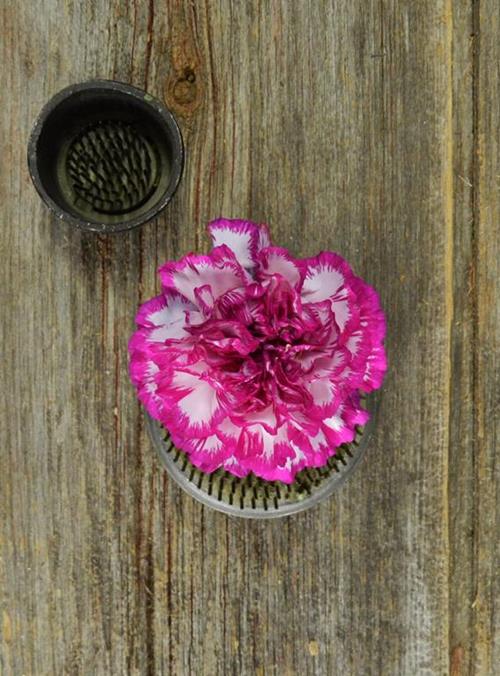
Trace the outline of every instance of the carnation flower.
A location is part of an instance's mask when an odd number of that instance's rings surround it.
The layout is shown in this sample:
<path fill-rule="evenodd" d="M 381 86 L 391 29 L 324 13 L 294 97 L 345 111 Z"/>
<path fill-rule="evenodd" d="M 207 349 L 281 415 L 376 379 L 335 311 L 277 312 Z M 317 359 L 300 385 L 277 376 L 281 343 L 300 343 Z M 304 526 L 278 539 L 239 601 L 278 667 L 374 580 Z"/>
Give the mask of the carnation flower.
<path fill-rule="evenodd" d="M 187 254 L 179 261 L 168 262 L 159 269 L 163 293 L 142 305 L 136 318 L 138 328 L 130 340 L 130 375 L 145 409 L 167 429 L 175 445 L 188 454 L 192 463 L 206 473 L 221 467 L 239 477 L 251 472 L 264 479 L 291 483 L 299 469 L 323 466 L 340 445 L 353 441 L 357 427 L 366 424 L 370 414 L 360 405 L 360 394 L 380 387 L 386 367 L 384 347 L 385 322 L 377 293 L 353 272 L 347 262 L 336 253 L 322 252 L 308 259 L 296 259 L 285 249 L 271 245 L 268 227 L 246 221 L 218 219 L 207 226 L 214 246 L 208 255 Z"/>

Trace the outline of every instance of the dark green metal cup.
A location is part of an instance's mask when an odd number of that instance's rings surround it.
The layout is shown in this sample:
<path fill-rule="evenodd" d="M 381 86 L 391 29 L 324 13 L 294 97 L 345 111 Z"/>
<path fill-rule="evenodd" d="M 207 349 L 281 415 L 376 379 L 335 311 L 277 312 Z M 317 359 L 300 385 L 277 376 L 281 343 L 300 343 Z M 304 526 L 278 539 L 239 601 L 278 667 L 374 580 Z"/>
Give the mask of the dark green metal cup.
<path fill-rule="evenodd" d="M 70 86 L 56 94 L 44 107 L 36 121 L 28 144 L 28 164 L 33 183 L 44 201 L 59 219 L 63 219 L 79 228 L 102 233 L 112 233 L 134 228 L 154 218 L 166 207 L 176 190 L 182 174 L 184 159 L 184 150 L 180 130 L 172 113 L 160 102 L 145 92 L 129 85 L 113 81 L 96 80 Z"/>

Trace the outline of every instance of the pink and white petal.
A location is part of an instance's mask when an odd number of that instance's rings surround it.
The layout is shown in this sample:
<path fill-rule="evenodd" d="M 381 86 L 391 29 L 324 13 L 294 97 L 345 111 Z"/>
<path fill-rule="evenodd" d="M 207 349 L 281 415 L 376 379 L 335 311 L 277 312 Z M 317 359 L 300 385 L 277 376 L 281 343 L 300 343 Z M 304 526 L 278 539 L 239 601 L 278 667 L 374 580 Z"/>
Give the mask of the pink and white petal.
<path fill-rule="evenodd" d="M 168 379 L 168 375 L 160 371 L 154 378 L 142 382 L 137 388 L 137 393 L 140 400 L 149 414 L 154 418 L 163 423 L 164 421 L 166 412 L 169 408 L 165 409 L 166 404 L 165 399 L 162 393 L 162 385 L 165 379 Z"/>
<path fill-rule="evenodd" d="M 260 252 L 258 258 L 260 275 L 267 277 L 277 274 L 287 280 L 291 286 L 297 289 L 300 288 L 304 274 L 303 265 L 301 261 L 294 259 L 286 249 L 275 247 L 268 247 Z"/>
<path fill-rule="evenodd" d="M 301 453 L 305 456 L 309 465 L 309 460 L 313 451 L 311 444 L 311 436 L 313 435 L 290 419 L 288 426 L 288 436 L 291 442 L 300 449 Z"/>
<path fill-rule="evenodd" d="M 243 283 L 242 288 L 246 287 L 254 282 L 253 273 L 253 268 L 245 268 L 240 262 L 233 251 L 227 245 L 221 245 L 213 248 L 210 252 L 209 256 L 220 266 L 227 264 L 234 268 L 241 276 Z"/>
<path fill-rule="evenodd" d="M 360 309 L 359 320 L 359 326 L 352 336 L 360 336 L 359 340 L 363 343 L 362 359 L 357 363 L 357 370 L 362 372 L 363 376 L 360 385 L 364 391 L 371 391 L 380 387 L 387 369 L 387 362 L 385 350 L 383 345 L 386 329 L 385 317 L 380 305 L 380 301 L 377 292 L 360 278 L 354 278 L 353 289 L 356 294 Z"/>
<path fill-rule="evenodd" d="M 253 323 L 253 319 L 250 310 L 246 301 L 246 289 L 242 288 L 232 290 L 226 293 L 218 299 L 215 305 L 213 316 L 226 319 L 231 318 L 235 321 L 240 322 L 243 326 L 247 326 Z"/>
<path fill-rule="evenodd" d="M 184 319 L 187 311 L 188 312 L 196 309 L 194 305 L 181 295 L 174 293 L 168 293 L 166 294 L 161 294 L 149 300 L 140 306 L 135 320 L 138 327 L 149 328 L 163 326 Z"/>
<path fill-rule="evenodd" d="M 145 328 L 140 328 L 133 333 L 129 340 L 128 347 L 129 354 L 130 354 L 132 360 L 134 353 L 139 352 L 143 353 L 147 355 L 151 351 L 161 348 L 163 344 L 157 343 L 152 343 L 148 340 L 151 329 Z"/>
<path fill-rule="evenodd" d="M 215 432 L 220 439 L 225 443 L 235 448 L 237 446 L 241 432 L 241 427 L 233 423 L 231 419 L 227 416 L 217 423 Z"/>
<path fill-rule="evenodd" d="M 361 389 L 365 392 L 370 392 L 381 387 L 387 368 L 387 359 L 385 350 L 383 345 L 379 344 L 374 347 L 367 360 L 365 373 L 364 374 Z"/>
<path fill-rule="evenodd" d="M 327 417 L 336 411 L 344 395 L 344 390 L 342 381 L 335 379 L 332 380 L 325 377 L 313 380 L 307 384 L 307 390 L 312 398 L 312 405 L 308 410 L 308 415 L 313 418 L 320 419 Z"/>
<path fill-rule="evenodd" d="M 242 326 L 239 322 L 232 320 L 223 320 L 214 319 L 210 325 L 193 328 L 192 332 L 194 339 L 200 334 L 203 338 L 203 343 L 206 347 L 213 348 L 217 351 L 212 357 L 211 364 L 217 365 L 220 359 L 225 362 L 227 356 L 232 355 L 248 356 L 251 353 L 259 346 L 259 342 L 246 327 Z"/>
<path fill-rule="evenodd" d="M 225 462 L 232 454 L 234 451 L 221 441 L 217 435 L 214 434 L 207 437 L 201 438 L 191 438 L 185 441 L 183 450 L 188 453 L 190 461 L 197 467 L 204 472 L 212 472 L 223 466 Z"/>
<path fill-rule="evenodd" d="M 201 309 L 203 314 L 207 316 L 210 315 L 214 305 L 214 298 L 212 293 L 211 286 L 208 284 L 197 288 L 196 287 L 194 291 L 197 302 L 198 307 Z"/>
<path fill-rule="evenodd" d="M 363 426 L 370 420 L 370 413 L 361 404 L 360 396 L 356 391 L 348 397 L 345 403 L 345 407 L 343 417 L 347 424 L 357 427 L 358 426 Z"/>
<path fill-rule="evenodd" d="M 141 305 L 138 310 L 135 319 L 136 325 L 139 327 L 151 328 L 153 326 L 161 325 L 165 323 L 164 318 L 167 312 L 167 301 L 164 293 L 150 299 Z M 185 299 L 183 299 L 185 303 L 191 304 Z M 183 298 L 180 295 L 179 298 Z"/>
<path fill-rule="evenodd" d="M 328 355 L 318 355 L 314 361 L 312 370 L 310 375 L 315 379 L 334 379 L 338 382 L 340 382 L 339 377 L 344 370 L 346 366 L 350 364 L 351 360 L 351 353 L 345 348 L 341 347 L 337 347 L 333 352 Z"/>
<path fill-rule="evenodd" d="M 335 447 L 337 447 L 343 444 L 352 442 L 355 436 L 355 429 L 353 425 L 349 425 L 343 415 L 345 406 L 343 403 L 332 416 L 323 420 L 322 430 L 330 443 Z"/>
<path fill-rule="evenodd" d="M 240 463 L 235 455 L 232 455 L 225 461 L 223 466 L 225 470 L 234 475 L 240 478 L 242 478 L 250 473 L 250 470 L 243 467 Z"/>
<path fill-rule="evenodd" d="M 370 335 L 360 326 L 350 336 L 346 342 L 344 349 L 347 349 L 350 356 L 350 361 L 344 371 L 339 376 L 346 383 L 346 390 L 354 390 L 362 387 L 364 377 L 367 371 L 368 360 L 373 349 Z"/>
<path fill-rule="evenodd" d="M 129 374 L 133 385 L 137 387 L 143 384 L 154 380 L 160 372 L 160 369 L 158 365 L 148 354 L 137 351 L 133 351 L 129 365 Z"/>
<path fill-rule="evenodd" d="M 274 407 L 271 405 L 264 409 L 256 411 L 248 411 L 240 415 L 232 415 L 232 419 L 241 429 L 258 424 L 262 425 L 267 432 L 271 434 L 276 434 L 278 425 L 278 421 Z"/>
<path fill-rule="evenodd" d="M 370 335 L 360 326 L 353 331 L 344 343 L 345 348 L 348 350 L 351 357 L 351 363 L 359 365 L 361 367 L 366 361 L 372 349 L 372 341 Z"/>
<path fill-rule="evenodd" d="M 138 397 L 148 411 L 153 417 L 158 418 L 162 409 L 162 401 L 157 392 L 158 386 L 158 382 L 161 377 L 161 372 L 157 364 L 146 355 L 135 352 L 129 366 L 129 372 L 131 380 L 137 390 Z"/>
<path fill-rule="evenodd" d="M 227 261 L 219 262 L 209 256 L 189 254 L 177 262 L 169 262 L 162 266 L 159 271 L 164 289 L 176 291 L 181 294 L 199 308 L 196 290 L 201 287 L 210 286 L 212 295 L 215 300 L 228 291 L 241 287 L 245 284 L 243 273 L 238 264 Z"/>
<path fill-rule="evenodd" d="M 323 351 L 317 350 L 308 350 L 304 349 L 296 354 L 295 358 L 297 363 L 299 364 L 304 372 L 308 374 L 312 372 L 315 363 L 317 359 L 323 357 Z"/>
<path fill-rule="evenodd" d="M 297 473 L 306 466 L 310 466 L 308 458 L 302 449 L 294 442 L 290 440 L 290 446 L 295 456 L 289 456 L 284 464 L 276 468 L 274 480 L 278 480 L 284 483 L 292 483 Z"/>
<path fill-rule="evenodd" d="M 308 390 L 312 397 L 315 406 L 322 406 L 333 402 L 335 385 L 325 378 L 318 378 L 309 384 Z"/>
<path fill-rule="evenodd" d="M 245 268 L 251 268 L 255 266 L 256 262 L 256 257 L 259 250 L 259 226 L 249 221 L 225 219 L 221 218 L 208 223 L 208 230 L 214 247 L 225 245 L 232 251 L 241 265 Z"/>
<path fill-rule="evenodd" d="M 351 289 L 356 295 L 357 304 L 360 309 L 359 318 L 360 324 L 371 336 L 374 344 L 382 342 L 385 336 L 386 328 L 385 316 L 381 307 L 379 296 L 376 290 L 359 277 L 354 277 L 351 283 Z"/>
<path fill-rule="evenodd" d="M 358 313 L 353 295 L 348 289 L 342 289 L 331 298 L 332 309 L 335 317 L 335 321 L 341 333 L 345 331 L 347 326 L 354 324 L 354 319 Z"/>
<path fill-rule="evenodd" d="M 203 356 L 200 349 L 190 337 L 179 340 L 171 340 L 164 342 L 151 342 L 148 340 L 150 331 L 146 329 L 139 329 L 132 336 L 129 342 L 130 361 L 141 358 L 147 358 L 153 360 L 158 366 L 162 372 L 166 370 L 170 367 L 177 368 L 195 363 Z M 141 354 L 146 357 L 140 357 Z"/>
<path fill-rule="evenodd" d="M 197 309 L 195 310 L 191 310 L 186 313 L 186 326 L 192 327 L 197 326 L 205 322 L 207 318 L 204 312 Z"/>
<path fill-rule="evenodd" d="M 320 427 L 315 434 L 311 434 L 307 435 L 302 429 L 295 428 L 291 434 L 294 443 L 300 448 L 306 459 L 305 465 L 309 467 L 321 467 L 325 465 L 329 457 L 335 454 L 335 448 L 328 440 Z"/>
<path fill-rule="evenodd" d="M 185 328 L 190 313 L 196 309 L 192 303 L 177 293 L 167 292 L 148 301 L 141 306 L 136 317 L 136 322 L 139 327 L 139 331 L 135 335 L 140 344 L 142 335 L 146 343 L 163 343 L 170 340 L 178 340 L 189 336 Z M 131 341 L 130 346 L 134 348 L 134 341 Z"/>
<path fill-rule="evenodd" d="M 184 445 L 190 437 L 199 438 L 215 434 L 216 425 L 226 414 L 218 398 L 216 390 L 203 378 L 203 373 L 189 373 L 184 370 L 177 370 L 169 382 L 160 386 L 159 391 L 165 402 L 163 419 L 166 427 L 185 440 Z"/>
<path fill-rule="evenodd" d="M 357 393 L 353 393 L 338 408 L 334 415 L 324 420 L 322 430 L 329 441 L 336 447 L 354 440 L 356 433 L 356 427 L 365 425 L 368 421 L 370 417 L 369 412 L 362 407 Z"/>
<path fill-rule="evenodd" d="M 307 320 L 310 330 L 314 331 L 326 325 L 336 325 L 330 298 L 323 301 L 315 303 L 302 304 L 302 317 Z"/>
<path fill-rule="evenodd" d="M 157 384 L 153 382 L 144 385 L 137 389 L 137 395 L 140 401 L 143 405 L 148 413 L 155 419 L 160 420 L 163 412 L 163 403 L 162 398 L 157 395 Z"/>
<path fill-rule="evenodd" d="M 345 287 L 349 286 L 350 281 L 354 276 L 348 263 L 340 255 L 330 252 L 322 252 L 316 256 L 304 260 L 305 270 L 305 276 L 301 293 L 303 303 L 314 303 L 321 302 L 332 297 Z"/>
<path fill-rule="evenodd" d="M 337 446 L 329 441 L 321 429 L 317 435 L 311 438 L 311 444 L 314 450 L 311 462 L 311 467 L 324 467 L 330 458 L 337 453 Z"/>
<path fill-rule="evenodd" d="M 184 318 L 166 325 L 160 326 L 150 330 L 149 335 L 147 340 L 150 342 L 158 342 L 162 343 L 169 340 L 179 340 L 189 336 L 185 329 L 185 321 Z"/>
<path fill-rule="evenodd" d="M 293 427 L 295 427 L 301 430 L 306 434 L 310 436 L 314 436 L 320 428 L 321 424 L 321 418 L 315 418 L 310 415 L 309 412 L 302 409 L 288 411 L 289 413 L 288 418 Z"/>
<path fill-rule="evenodd" d="M 237 459 L 244 468 L 254 472 L 258 476 L 267 480 L 291 481 L 290 471 L 284 468 L 288 458 L 295 458 L 296 454 L 290 443 L 288 435 L 287 425 L 283 425 L 275 434 L 270 434 L 262 425 L 253 425 L 242 430 L 236 455 Z"/>
<path fill-rule="evenodd" d="M 142 328 L 137 330 L 132 336 L 129 342 L 129 351 L 131 355 L 137 350 L 144 352 L 166 363 L 171 363 L 181 353 L 189 352 L 195 348 L 192 337 L 186 331 L 180 322 L 166 326 L 151 328 Z"/>

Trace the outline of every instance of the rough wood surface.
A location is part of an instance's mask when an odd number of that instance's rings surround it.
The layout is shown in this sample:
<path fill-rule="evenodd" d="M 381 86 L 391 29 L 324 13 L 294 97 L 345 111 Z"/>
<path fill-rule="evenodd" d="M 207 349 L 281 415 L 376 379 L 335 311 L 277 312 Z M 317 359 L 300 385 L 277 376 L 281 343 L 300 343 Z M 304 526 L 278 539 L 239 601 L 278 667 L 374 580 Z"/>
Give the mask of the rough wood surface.
<path fill-rule="evenodd" d="M 0 164 L 2 404 L 0 463 L 0 673 L 5 676 L 66 674 L 273 675 L 333 675 L 500 674 L 499 446 L 500 224 L 500 12 L 496 0 L 231 1 L 0 0 L 2 104 L 0 108 L 2 155 Z M 203 224 L 221 214 L 269 222 L 276 241 L 304 256 L 323 248 L 340 251 L 380 292 L 389 319 L 388 347 L 390 366 L 367 459 L 340 494 L 312 511 L 275 523 L 245 522 L 211 512 L 184 495 L 168 480 L 153 453 L 127 373 L 127 342 L 137 304 L 155 293 L 158 263 L 207 246 Z M 98 76 L 131 82 L 164 99 L 178 117 L 188 150 L 182 186 L 165 214 L 155 223 L 115 237 L 85 235 L 55 222 L 38 199 L 28 177 L 25 158 L 29 130 L 43 103 L 64 85 Z"/>

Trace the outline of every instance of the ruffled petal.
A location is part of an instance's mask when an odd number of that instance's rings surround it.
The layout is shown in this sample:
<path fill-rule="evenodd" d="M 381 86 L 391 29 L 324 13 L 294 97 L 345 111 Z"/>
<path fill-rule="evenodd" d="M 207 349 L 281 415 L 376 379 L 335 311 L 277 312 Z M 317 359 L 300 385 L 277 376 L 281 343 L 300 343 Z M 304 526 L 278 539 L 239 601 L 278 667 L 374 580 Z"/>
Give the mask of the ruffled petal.
<path fill-rule="evenodd" d="M 275 247 L 267 247 L 260 252 L 258 257 L 259 269 L 259 275 L 264 278 L 277 274 L 286 279 L 291 286 L 298 289 L 302 283 L 304 272 L 301 262 L 293 258 L 286 249 Z"/>
<path fill-rule="evenodd" d="M 210 473 L 222 467 L 231 455 L 233 451 L 215 434 L 202 438 L 191 438 L 183 440 L 184 450 L 188 453 L 190 462 L 204 472 Z"/>
<path fill-rule="evenodd" d="M 173 430 L 182 441 L 179 446 L 184 449 L 188 440 L 192 437 L 201 438 L 215 434 L 217 422 L 227 415 L 217 396 L 217 392 L 204 377 L 204 372 L 197 373 L 191 366 L 190 370 L 182 369 L 175 370 L 170 380 L 160 385 L 157 390 L 165 402 L 161 420 L 171 432 Z"/>
<path fill-rule="evenodd" d="M 325 465 L 329 457 L 335 454 L 336 448 L 328 440 L 320 427 L 314 434 L 308 435 L 301 429 L 295 428 L 292 434 L 293 441 L 300 450 L 304 458 L 305 464 L 310 467 L 320 467 Z"/>
<path fill-rule="evenodd" d="M 360 426 L 365 425 L 369 418 L 369 413 L 359 405 L 359 398 L 354 396 L 348 398 L 339 406 L 334 415 L 323 420 L 322 430 L 326 437 L 335 448 L 346 443 L 350 443 L 354 440 L 356 433 L 356 426 Z"/>
<path fill-rule="evenodd" d="M 344 394 L 342 383 L 324 378 L 320 378 L 312 381 L 307 385 L 307 390 L 312 398 L 312 404 L 308 409 L 308 415 L 319 420 L 321 420 L 329 415 L 336 410 Z"/>
<path fill-rule="evenodd" d="M 250 471 L 242 466 L 238 460 L 235 455 L 231 455 L 223 464 L 224 469 L 232 474 L 237 477 L 242 478 L 248 475 Z"/>
<path fill-rule="evenodd" d="M 139 327 L 151 328 L 170 324 L 185 318 L 187 312 L 196 310 L 195 306 L 180 294 L 171 291 L 170 293 L 157 296 L 142 304 L 136 316 L 136 322 Z"/>
<path fill-rule="evenodd" d="M 303 304 L 316 303 L 330 300 L 337 324 L 342 332 L 349 323 L 353 319 L 356 297 L 350 289 L 350 283 L 354 276 L 348 263 L 339 255 L 331 252 L 323 252 L 318 255 L 305 261 L 305 276 L 301 291 L 301 296 Z"/>
<path fill-rule="evenodd" d="M 262 425 L 255 425 L 244 428 L 240 436 L 236 457 L 242 467 L 269 481 L 279 480 L 288 483 L 292 482 L 295 472 L 287 465 L 287 460 L 295 458 L 296 452 L 292 446 L 288 434 L 288 426 L 284 425 L 274 434 L 269 433 Z"/>
<path fill-rule="evenodd" d="M 346 285 L 353 276 L 350 267 L 344 259 L 337 254 L 328 252 L 322 252 L 316 256 L 305 260 L 306 272 L 304 282 L 302 289 L 302 298 L 305 303 L 313 303 L 321 302 L 334 296 Z"/>
<path fill-rule="evenodd" d="M 230 260 L 224 260 L 218 255 L 201 255 L 189 254 L 177 262 L 169 262 L 162 266 L 159 271 L 161 280 L 165 289 L 177 292 L 183 296 L 193 304 L 203 310 L 204 308 L 203 302 L 206 298 L 199 299 L 200 289 L 207 295 L 209 289 L 213 299 L 216 300 L 229 291 L 245 285 L 244 274 L 239 264 Z"/>
<path fill-rule="evenodd" d="M 385 349 L 380 343 L 373 348 L 367 360 L 366 369 L 361 387 L 364 392 L 370 392 L 381 387 L 387 368 L 387 359 Z"/>
<path fill-rule="evenodd" d="M 175 292 L 169 292 L 153 298 L 142 305 L 137 313 L 136 320 L 137 325 L 145 330 L 144 332 L 147 337 L 147 341 L 160 343 L 169 340 L 182 338 L 188 335 L 185 328 L 188 315 L 196 312 L 196 308 L 191 302 L 181 295 Z"/>
<path fill-rule="evenodd" d="M 269 246 L 270 241 L 267 227 L 249 221 L 225 219 L 221 218 L 209 223 L 208 228 L 214 247 L 225 245 L 232 251 L 241 265 L 245 268 L 252 268 L 256 265 L 258 252 L 264 246 Z"/>
<path fill-rule="evenodd" d="M 279 480 L 285 483 L 291 483 L 295 480 L 295 475 L 306 466 L 311 466 L 309 457 L 304 452 L 300 446 L 292 441 L 290 441 L 290 446 L 292 450 L 293 454 L 288 457 L 283 465 L 280 465 L 275 472 L 276 480 Z"/>
<path fill-rule="evenodd" d="M 270 434 L 276 434 L 279 423 L 274 406 L 270 405 L 260 410 L 247 411 L 239 415 L 233 415 L 232 418 L 233 422 L 236 422 L 239 428 L 243 429 L 250 426 L 252 427 L 258 423 Z"/>
<path fill-rule="evenodd" d="M 359 310 L 359 326 L 352 334 L 350 346 L 353 340 L 357 340 L 358 356 L 357 369 L 362 372 L 362 379 L 359 384 L 363 391 L 369 392 L 380 387 L 387 369 L 387 361 L 383 342 L 386 331 L 386 324 L 384 315 L 382 311 L 378 294 L 374 289 L 359 278 L 355 278 L 351 286 L 356 294 Z"/>
<path fill-rule="evenodd" d="M 139 399 L 143 404 L 151 415 L 158 419 L 163 409 L 163 399 L 157 394 L 158 382 L 161 372 L 157 364 L 145 354 L 136 351 L 130 365 L 130 376 L 132 383 L 136 386 Z"/>

